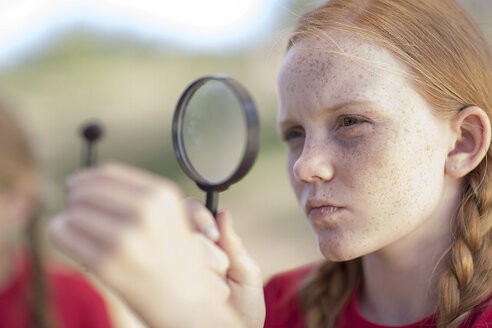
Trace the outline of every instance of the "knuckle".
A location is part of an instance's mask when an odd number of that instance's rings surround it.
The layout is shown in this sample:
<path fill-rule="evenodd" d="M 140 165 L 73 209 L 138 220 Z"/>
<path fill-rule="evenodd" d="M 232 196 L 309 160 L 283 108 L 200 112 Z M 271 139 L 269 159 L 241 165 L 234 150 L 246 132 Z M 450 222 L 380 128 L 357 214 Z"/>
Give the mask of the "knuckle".
<path fill-rule="evenodd" d="M 120 175 L 124 176 L 122 163 L 121 164 L 114 162 L 107 162 L 94 169 L 93 174 L 93 178 L 97 181 L 101 181 L 108 180 L 112 177 L 116 177 Z"/>
<path fill-rule="evenodd" d="M 168 191 L 168 192 L 172 193 L 175 198 L 178 199 L 183 199 L 184 195 L 183 192 L 179 186 L 174 182 L 166 179 L 164 182 L 165 186 Z"/>
<path fill-rule="evenodd" d="M 190 215 L 192 215 L 199 211 L 201 208 L 201 204 L 199 200 L 195 198 L 190 197 L 186 197 L 184 200 L 184 203 Z"/>
<path fill-rule="evenodd" d="M 97 170 L 103 173 L 110 173 L 119 170 L 121 170 L 122 166 L 122 164 L 118 164 L 120 163 L 109 161 L 111 162 L 108 162 L 101 164 Z"/>
<path fill-rule="evenodd" d="M 169 206 L 170 205 L 181 205 L 183 197 L 182 190 L 173 183 L 167 183 L 163 184 L 160 184 L 160 186 L 156 188 L 150 193 L 149 198 L 150 202 L 155 200 L 163 205 Z"/>
<path fill-rule="evenodd" d="M 115 167 L 115 164 L 110 162 L 109 163 L 105 163 L 96 168 L 94 172 L 96 176 L 105 176 L 110 174 L 114 171 Z"/>

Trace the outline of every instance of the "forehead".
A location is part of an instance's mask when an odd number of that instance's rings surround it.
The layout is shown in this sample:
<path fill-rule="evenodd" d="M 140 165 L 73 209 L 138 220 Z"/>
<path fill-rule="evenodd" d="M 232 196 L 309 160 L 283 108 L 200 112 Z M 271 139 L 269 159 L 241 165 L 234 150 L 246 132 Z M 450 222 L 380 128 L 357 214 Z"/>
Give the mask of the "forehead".
<path fill-rule="evenodd" d="M 334 36 L 328 41 L 308 39 L 296 43 L 288 52 L 281 67 L 279 75 L 280 113 L 290 108 L 317 109 L 321 103 L 324 107 L 334 106 L 341 103 L 370 101 L 384 104 L 390 102 L 394 105 L 396 99 L 404 102 L 406 98 L 415 96 L 415 91 L 407 79 L 408 71 L 404 65 L 383 48 L 362 41 Z"/>

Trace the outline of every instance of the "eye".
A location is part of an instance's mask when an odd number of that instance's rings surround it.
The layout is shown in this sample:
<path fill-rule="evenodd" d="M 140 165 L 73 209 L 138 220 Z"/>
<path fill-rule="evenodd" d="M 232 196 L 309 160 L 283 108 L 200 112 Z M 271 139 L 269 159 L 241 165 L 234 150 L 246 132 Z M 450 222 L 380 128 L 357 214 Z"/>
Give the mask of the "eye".
<path fill-rule="evenodd" d="M 288 142 L 299 138 L 303 138 L 304 137 L 304 133 L 303 129 L 299 128 L 290 128 L 292 129 L 288 129 L 283 133 L 282 137 L 283 141 Z"/>
<path fill-rule="evenodd" d="M 346 126 L 344 127 L 350 126 L 363 122 L 362 120 L 356 117 L 348 116 L 344 117 L 343 116 L 342 122 L 342 126 Z"/>

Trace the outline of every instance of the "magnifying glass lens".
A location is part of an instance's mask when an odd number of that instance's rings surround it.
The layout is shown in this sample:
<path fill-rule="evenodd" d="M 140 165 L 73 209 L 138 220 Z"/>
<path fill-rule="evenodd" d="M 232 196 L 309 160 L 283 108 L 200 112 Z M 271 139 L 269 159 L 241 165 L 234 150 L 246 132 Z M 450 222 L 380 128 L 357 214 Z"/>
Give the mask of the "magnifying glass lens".
<path fill-rule="evenodd" d="M 214 80 L 210 80 L 200 87 L 193 95 L 188 104 L 183 119 L 183 143 L 189 160 L 196 172 L 211 184 L 217 184 L 223 182 L 235 172 L 241 162 L 246 148 L 247 130 L 246 122 L 241 104 L 231 89 L 222 82 Z"/>

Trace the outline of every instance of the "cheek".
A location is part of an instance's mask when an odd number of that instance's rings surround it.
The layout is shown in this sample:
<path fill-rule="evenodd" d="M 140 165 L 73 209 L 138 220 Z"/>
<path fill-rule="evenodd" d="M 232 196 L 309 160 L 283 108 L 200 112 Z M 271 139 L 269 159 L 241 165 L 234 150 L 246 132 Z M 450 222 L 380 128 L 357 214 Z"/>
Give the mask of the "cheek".
<path fill-rule="evenodd" d="M 398 216 L 411 219 L 413 213 L 423 216 L 434 206 L 442 188 L 444 173 L 444 162 L 445 158 L 441 153 L 437 138 L 432 135 L 425 135 L 416 131 L 407 131 L 389 131 L 377 140 L 373 139 L 370 144 L 360 145 L 364 147 L 354 150 L 352 158 L 344 160 L 346 171 L 351 175 L 346 180 L 349 188 L 358 199 L 360 206 L 368 209 L 371 216 L 381 218 Z"/>
<path fill-rule="evenodd" d="M 298 155 L 288 151 L 287 158 L 287 170 L 291 186 L 296 195 L 297 199 L 300 200 L 301 192 L 301 184 L 296 178 L 294 175 L 294 165 L 298 157 Z"/>

